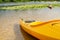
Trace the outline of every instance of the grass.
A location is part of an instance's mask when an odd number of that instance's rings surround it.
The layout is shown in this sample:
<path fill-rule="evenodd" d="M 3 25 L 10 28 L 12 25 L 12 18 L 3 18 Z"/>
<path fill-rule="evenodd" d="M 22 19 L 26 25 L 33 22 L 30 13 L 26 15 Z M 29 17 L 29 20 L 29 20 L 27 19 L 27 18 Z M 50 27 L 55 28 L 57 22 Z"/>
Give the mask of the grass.
<path fill-rule="evenodd" d="M 35 4 L 31 5 L 27 5 L 17 6 L 13 6 L 1 7 L 0 9 L 11 10 L 22 10 L 33 9 L 45 8 L 49 5 L 47 4 Z M 60 7 L 60 4 L 50 4 L 54 7 Z"/>

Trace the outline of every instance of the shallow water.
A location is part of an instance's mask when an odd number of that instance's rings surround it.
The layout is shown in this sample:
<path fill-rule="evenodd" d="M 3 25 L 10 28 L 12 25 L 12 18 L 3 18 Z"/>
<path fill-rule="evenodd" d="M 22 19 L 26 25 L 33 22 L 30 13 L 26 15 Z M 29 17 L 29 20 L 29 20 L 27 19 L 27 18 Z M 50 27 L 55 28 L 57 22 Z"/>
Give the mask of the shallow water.
<path fill-rule="evenodd" d="M 19 27 L 19 22 L 20 18 L 23 18 L 25 20 L 32 20 L 45 21 L 56 19 L 60 19 L 60 8 L 52 8 L 54 9 L 42 8 L 44 9 L 40 9 L 30 10 L 23 10 L 25 11 L 17 10 L 3 10 L 5 11 L 1 10 L 0 11 L 0 40 L 37 40 L 37 39 L 31 36 L 25 32 L 21 30 L 20 25 Z"/>

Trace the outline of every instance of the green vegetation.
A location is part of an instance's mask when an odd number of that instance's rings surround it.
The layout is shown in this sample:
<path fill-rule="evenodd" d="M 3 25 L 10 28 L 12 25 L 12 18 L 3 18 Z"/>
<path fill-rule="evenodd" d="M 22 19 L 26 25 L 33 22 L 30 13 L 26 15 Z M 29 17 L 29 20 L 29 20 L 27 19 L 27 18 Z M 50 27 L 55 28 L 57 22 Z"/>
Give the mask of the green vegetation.
<path fill-rule="evenodd" d="M 0 3 L 9 2 L 25 2 L 36 1 L 60 1 L 60 0 L 0 0 Z"/>
<path fill-rule="evenodd" d="M 32 9 L 43 8 L 47 7 L 48 6 L 44 4 L 41 4 L 37 5 L 27 5 L 17 6 L 5 7 L 1 7 L 0 9 L 4 9 L 13 10 L 18 10 L 16 9 L 23 10 Z"/>
<path fill-rule="evenodd" d="M 0 3 L 2 3 L 2 0 L 0 0 Z"/>
<path fill-rule="evenodd" d="M 10 6 L 4 7 L 0 7 L 0 9 L 4 9 L 11 10 L 22 10 L 33 9 L 45 8 L 49 5 L 47 4 L 35 4 L 31 5 L 27 5 L 17 6 L 12 6 L 8 7 Z M 60 4 L 50 4 L 54 7 L 60 7 Z"/>
<path fill-rule="evenodd" d="M 23 10 L 32 9 L 45 8 L 49 5 L 47 4 L 31 4 L 33 5 L 28 5 L 16 6 L 7 6 L 3 7 L 5 6 L 0 7 L 0 9 L 4 9 L 5 11 L 5 9 L 12 10 Z M 0 3 L 5 3 L 9 2 L 7 3 L 12 2 L 25 2 L 36 1 L 40 1 L 38 2 L 43 1 L 60 1 L 60 0 L 0 0 Z M 60 7 L 60 4 L 52 4 L 53 7 Z"/>

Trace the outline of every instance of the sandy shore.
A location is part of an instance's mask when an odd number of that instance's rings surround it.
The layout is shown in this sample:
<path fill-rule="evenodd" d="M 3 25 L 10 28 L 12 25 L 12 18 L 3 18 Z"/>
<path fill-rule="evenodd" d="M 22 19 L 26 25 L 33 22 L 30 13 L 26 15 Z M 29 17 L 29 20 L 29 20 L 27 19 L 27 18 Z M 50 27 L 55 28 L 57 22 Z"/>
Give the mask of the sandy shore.
<path fill-rule="evenodd" d="M 23 33 L 22 34 L 19 24 L 19 19 L 22 18 L 25 20 L 35 20 L 42 21 L 46 21 L 54 19 L 60 19 L 60 9 L 58 8 L 56 8 L 51 10 L 49 9 L 44 9 L 38 10 L 34 10 L 20 11 L 14 11 L 10 10 L 9 12 L 9 10 L 5 11 L 0 11 L 0 40 L 25 40 L 24 36 L 22 35 L 26 33 Z M 27 36 L 27 40 L 30 40 L 28 39 L 33 40 L 31 39 L 36 40 L 32 37 Z M 27 35 L 28 34 L 26 34 L 26 35 Z"/>

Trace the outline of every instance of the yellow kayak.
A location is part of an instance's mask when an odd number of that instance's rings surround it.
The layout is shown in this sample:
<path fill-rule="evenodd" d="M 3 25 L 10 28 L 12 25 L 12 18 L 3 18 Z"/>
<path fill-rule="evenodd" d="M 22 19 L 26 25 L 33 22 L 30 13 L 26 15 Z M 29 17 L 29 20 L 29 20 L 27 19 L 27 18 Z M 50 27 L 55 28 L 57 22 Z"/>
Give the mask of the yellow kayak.
<path fill-rule="evenodd" d="M 40 40 L 60 40 L 60 20 L 53 20 L 46 22 L 35 21 L 29 22 L 27 20 L 27 22 L 23 20 L 20 19 L 20 24 L 23 30 L 27 32 L 29 34 L 39 39 Z"/>

